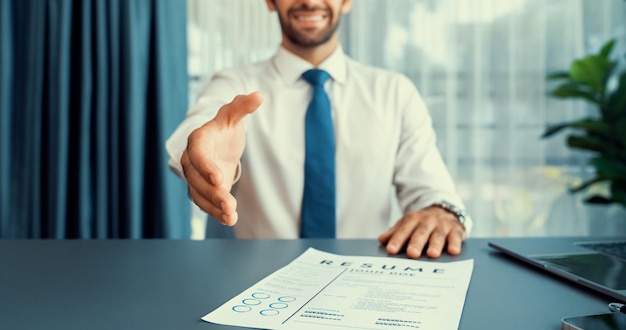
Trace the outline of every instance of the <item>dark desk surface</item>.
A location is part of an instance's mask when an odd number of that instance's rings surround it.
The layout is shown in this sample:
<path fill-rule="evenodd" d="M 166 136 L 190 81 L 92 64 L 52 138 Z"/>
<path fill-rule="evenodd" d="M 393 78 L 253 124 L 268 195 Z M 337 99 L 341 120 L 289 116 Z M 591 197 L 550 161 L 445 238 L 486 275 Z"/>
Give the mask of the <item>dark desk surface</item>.
<path fill-rule="evenodd" d="M 333 253 L 348 255 L 387 256 L 375 240 L 208 240 L 204 241 L 166 240 L 97 240 L 89 241 L 67 240 L 0 240 L 0 329 L 176 329 L 235 329 L 203 322 L 200 318 L 263 278 L 291 261 L 310 247 Z M 443 256 L 439 261 L 474 259 L 474 268 L 459 329 L 561 329 L 561 317 L 607 313 L 607 304 L 611 299 L 574 284 L 567 283 L 543 272 L 502 256 L 487 246 L 488 239 L 470 239 L 465 242 L 463 254 L 458 257 Z M 544 238 L 528 239 L 529 244 L 536 244 Z"/>

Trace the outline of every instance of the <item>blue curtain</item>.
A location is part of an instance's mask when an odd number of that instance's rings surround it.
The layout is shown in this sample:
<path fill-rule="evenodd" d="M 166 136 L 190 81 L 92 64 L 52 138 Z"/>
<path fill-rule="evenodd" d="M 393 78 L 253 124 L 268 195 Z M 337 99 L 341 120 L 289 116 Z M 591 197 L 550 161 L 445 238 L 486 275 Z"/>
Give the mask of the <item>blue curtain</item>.
<path fill-rule="evenodd" d="M 168 170 L 164 142 L 184 116 L 187 107 L 188 93 L 185 0 L 1 0 L 0 5 L 0 169 L 0 238 L 188 238 L 190 233 L 190 211 L 185 184 Z"/>

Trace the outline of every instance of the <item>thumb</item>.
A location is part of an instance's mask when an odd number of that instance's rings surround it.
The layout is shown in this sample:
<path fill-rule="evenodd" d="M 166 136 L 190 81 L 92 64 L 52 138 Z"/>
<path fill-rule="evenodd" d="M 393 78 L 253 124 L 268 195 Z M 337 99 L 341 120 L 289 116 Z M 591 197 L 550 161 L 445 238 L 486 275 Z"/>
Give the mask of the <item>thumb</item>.
<path fill-rule="evenodd" d="M 245 116 L 256 111 L 258 107 L 262 104 L 263 100 L 262 94 L 258 90 L 247 95 L 237 95 L 231 102 L 221 107 L 215 119 L 221 123 L 229 126 L 238 124 Z"/>

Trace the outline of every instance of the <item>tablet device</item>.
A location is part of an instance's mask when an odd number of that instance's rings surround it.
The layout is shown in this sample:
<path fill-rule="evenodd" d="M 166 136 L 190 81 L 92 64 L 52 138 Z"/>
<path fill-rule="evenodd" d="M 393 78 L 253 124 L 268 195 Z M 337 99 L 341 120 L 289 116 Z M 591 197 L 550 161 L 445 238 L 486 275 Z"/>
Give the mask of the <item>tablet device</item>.
<path fill-rule="evenodd" d="M 562 330 L 621 330 L 626 329 L 626 314 L 618 313 L 610 313 L 608 314 L 603 314 L 583 316 L 573 317 L 566 317 L 562 319 Z"/>

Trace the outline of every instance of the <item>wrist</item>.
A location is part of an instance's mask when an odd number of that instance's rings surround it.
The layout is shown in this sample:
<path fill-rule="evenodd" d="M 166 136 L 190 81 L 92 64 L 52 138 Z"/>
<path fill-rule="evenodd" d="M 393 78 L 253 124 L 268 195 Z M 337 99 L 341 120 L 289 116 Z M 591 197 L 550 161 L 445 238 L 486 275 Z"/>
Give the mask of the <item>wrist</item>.
<path fill-rule="evenodd" d="M 438 207 L 454 215 L 458 219 L 461 224 L 464 224 L 470 221 L 470 217 L 468 213 L 462 208 L 455 205 L 449 202 L 445 201 L 441 201 L 431 205 L 431 206 Z"/>

